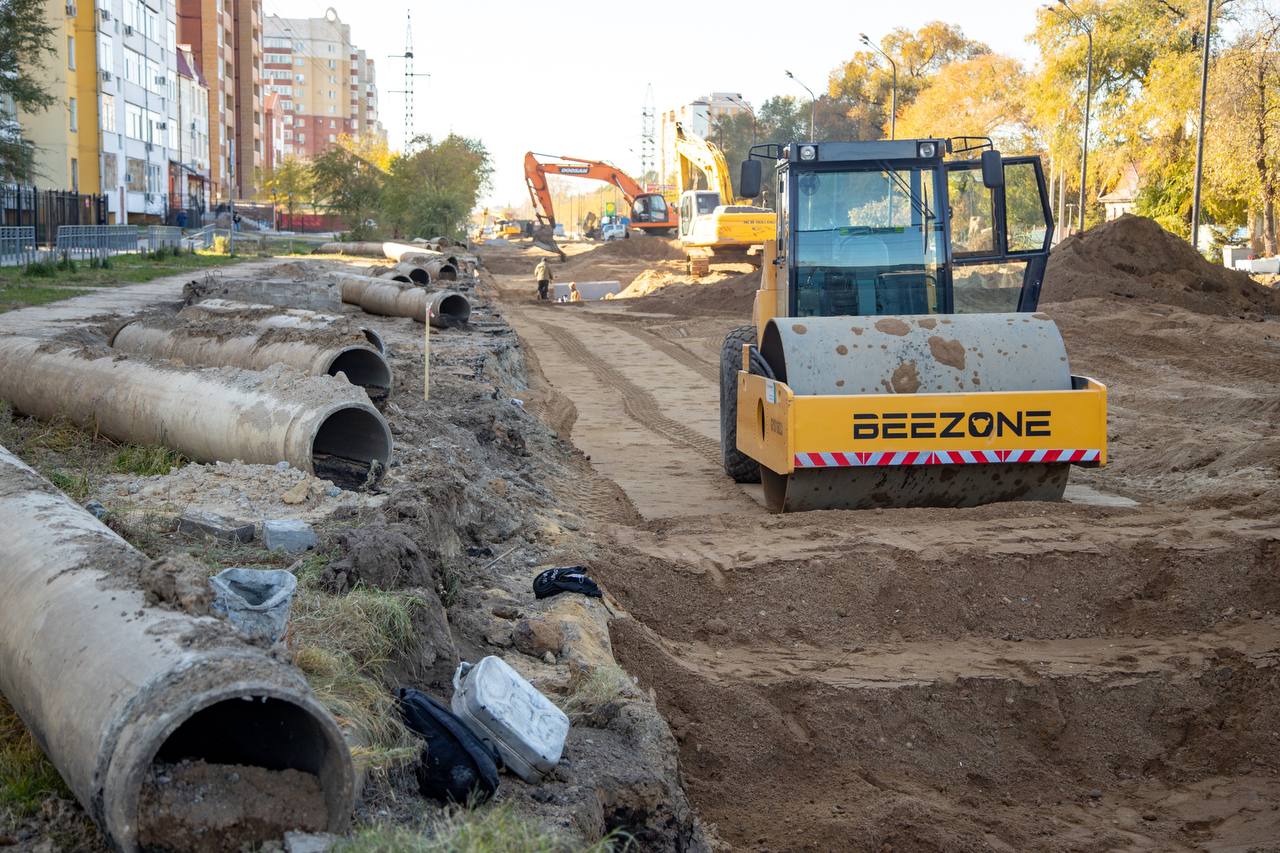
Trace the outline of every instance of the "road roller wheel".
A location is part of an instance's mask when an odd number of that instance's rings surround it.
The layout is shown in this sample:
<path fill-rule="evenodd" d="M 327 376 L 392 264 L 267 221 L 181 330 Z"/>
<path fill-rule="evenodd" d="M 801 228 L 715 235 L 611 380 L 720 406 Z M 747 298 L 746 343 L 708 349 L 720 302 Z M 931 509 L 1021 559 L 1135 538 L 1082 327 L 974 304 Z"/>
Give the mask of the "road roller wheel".
<path fill-rule="evenodd" d="M 737 483 L 760 483 L 761 472 L 759 463 L 739 450 L 736 443 L 737 408 L 737 374 L 741 366 L 743 344 L 756 344 L 756 329 L 752 326 L 743 326 L 735 329 L 728 333 L 722 345 L 720 364 L 720 417 L 722 457 L 725 472 Z"/>

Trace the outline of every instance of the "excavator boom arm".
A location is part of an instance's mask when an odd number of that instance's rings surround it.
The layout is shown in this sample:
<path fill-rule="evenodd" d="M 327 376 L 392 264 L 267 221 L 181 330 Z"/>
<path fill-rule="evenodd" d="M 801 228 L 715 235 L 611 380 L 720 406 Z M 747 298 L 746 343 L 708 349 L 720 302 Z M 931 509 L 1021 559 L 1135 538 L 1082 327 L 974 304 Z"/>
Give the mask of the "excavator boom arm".
<path fill-rule="evenodd" d="M 708 189 L 719 191 L 722 204 L 731 204 L 735 201 L 728 164 L 721 149 L 709 141 L 685 132 L 678 122 L 675 128 L 675 146 L 680 162 L 680 192 L 696 189 L 693 173 L 695 169 L 704 176 Z"/>
<path fill-rule="evenodd" d="M 555 222 L 552 200 L 547 180 L 548 174 L 597 180 L 611 184 L 620 189 L 629 206 L 639 196 L 644 194 L 643 188 L 630 176 L 608 163 L 567 156 L 546 155 L 529 152 L 525 155 L 525 177 L 535 212 L 540 220 L 554 226 Z M 540 157 L 555 161 L 550 163 Z"/>

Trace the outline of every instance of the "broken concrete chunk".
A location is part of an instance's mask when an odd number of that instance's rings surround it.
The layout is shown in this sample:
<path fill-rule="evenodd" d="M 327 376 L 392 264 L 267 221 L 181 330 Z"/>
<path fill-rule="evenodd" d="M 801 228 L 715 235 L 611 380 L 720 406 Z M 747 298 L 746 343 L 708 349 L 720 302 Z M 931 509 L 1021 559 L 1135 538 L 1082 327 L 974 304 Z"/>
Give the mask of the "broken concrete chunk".
<path fill-rule="evenodd" d="M 263 521 L 263 542 L 269 551 L 283 550 L 288 553 L 298 553 L 314 547 L 317 543 L 317 537 L 312 527 L 304 521 L 293 519 Z"/>
<path fill-rule="evenodd" d="M 190 535 L 208 535 L 220 541 L 246 543 L 251 542 L 254 538 L 255 528 L 253 523 L 230 519 L 210 512 L 189 510 L 181 515 L 178 520 L 178 532 Z"/>
<path fill-rule="evenodd" d="M 326 853 L 333 847 L 337 840 L 336 836 L 326 833 L 307 833 L 296 831 L 290 831 L 284 835 L 284 847 L 285 853 Z"/>

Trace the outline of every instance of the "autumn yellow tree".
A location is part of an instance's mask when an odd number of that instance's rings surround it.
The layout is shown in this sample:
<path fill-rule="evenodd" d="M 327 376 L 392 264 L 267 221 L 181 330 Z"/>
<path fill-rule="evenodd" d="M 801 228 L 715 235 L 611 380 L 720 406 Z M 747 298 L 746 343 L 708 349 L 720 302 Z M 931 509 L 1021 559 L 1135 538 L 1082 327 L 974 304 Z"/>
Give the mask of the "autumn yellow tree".
<path fill-rule="evenodd" d="M 905 137 L 925 137 L 982 136 L 991 137 L 999 149 L 1006 153 L 1032 153 L 1041 150 L 1040 134 L 1033 124 L 1027 101 L 1027 74 L 1016 59 L 993 53 L 984 53 L 972 58 L 952 62 L 941 67 L 898 119 L 899 135 Z"/>

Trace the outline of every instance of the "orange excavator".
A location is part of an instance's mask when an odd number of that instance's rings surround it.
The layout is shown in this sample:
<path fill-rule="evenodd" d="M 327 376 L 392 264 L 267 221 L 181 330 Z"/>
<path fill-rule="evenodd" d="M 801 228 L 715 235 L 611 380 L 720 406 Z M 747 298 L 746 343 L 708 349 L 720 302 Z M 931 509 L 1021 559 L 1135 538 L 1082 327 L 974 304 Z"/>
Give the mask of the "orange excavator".
<path fill-rule="evenodd" d="M 551 196 L 546 177 L 548 174 L 597 180 L 612 184 L 621 191 L 629 207 L 630 225 L 648 234 L 671 235 L 678 226 L 677 213 L 660 193 L 646 192 L 634 179 L 610 164 L 574 157 L 547 155 L 528 152 L 524 160 L 526 181 L 540 229 L 549 234 L 553 232 L 556 223 Z"/>

